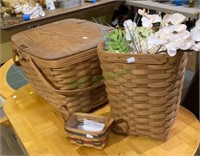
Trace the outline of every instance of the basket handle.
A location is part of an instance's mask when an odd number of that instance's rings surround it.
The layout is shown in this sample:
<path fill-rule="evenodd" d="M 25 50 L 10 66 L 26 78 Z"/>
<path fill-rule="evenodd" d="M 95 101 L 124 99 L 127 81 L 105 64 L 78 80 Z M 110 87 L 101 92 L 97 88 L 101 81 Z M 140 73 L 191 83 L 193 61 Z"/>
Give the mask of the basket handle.
<path fill-rule="evenodd" d="M 67 90 L 63 90 L 57 89 L 50 84 L 45 78 L 38 68 L 33 61 L 29 56 L 26 56 L 26 59 L 28 63 L 29 63 L 36 73 L 37 75 L 47 88 L 48 88 L 54 91 L 54 92 L 61 93 L 65 93 L 72 94 L 81 92 L 85 92 L 101 86 L 104 84 L 102 81 L 92 86 L 81 89 Z"/>
<path fill-rule="evenodd" d="M 60 109 L 64 108 L 67 112 L 67 116 L 66 118 L 66 114 L 62 113 L 61 114 L 65 124 L 69 118 L 70 115 L 72 114 L 65 105 L 61 105 L 59 109 Z"/>
<path fill-rule="evenodd" d="M 109 120 L 105 126 L 104 129 L 108 129 L 114 121 L 114 118 L 112 117 L 110 118 L 109 119 Z"/>
<path fill-rule="evenodd" d="M 114 133 L 115 132 L 121 134 L 125 134 L 126 132 L 126 135 L 129 131 L 129 126 L 127 122 L 128 121 L 126 121 L 123 119 L 119 119 L 117 120 L 116 120 L 113 126 Z M 120 123 L 125 123 L 125 128 L 124 129 L 119 126 Z"/>

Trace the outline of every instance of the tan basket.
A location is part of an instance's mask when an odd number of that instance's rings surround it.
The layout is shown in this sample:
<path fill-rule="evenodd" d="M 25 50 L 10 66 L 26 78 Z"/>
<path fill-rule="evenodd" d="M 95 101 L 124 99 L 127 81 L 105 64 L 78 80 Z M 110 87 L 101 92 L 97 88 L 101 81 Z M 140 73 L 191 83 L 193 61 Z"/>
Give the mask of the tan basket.
<path fill-rule="evenodd" d="M 128 54 L 112 53 L 104 51 L 104 46 L 101 42 L 98 47 L 98 54 L 105 79 L 106 90 L 108 95 L 109 103 L 111 107 L 111 114 L 115 119 L 115 123 L 114 130 L 119 133 L 123 133 L 146 136 L 162 140 L 166 140 L 169 134 L 171 128 L 175 120 L 176 114 L 179 107 L 184 79 L 185 68 L 187 63 L 187 53 L 182 52 L 178 52 L 176 56 L 170 57 L 166 54 Z M 136 60 L 132 63 L 127 63 L 127 59 L 129 59 Z"/>
<path fill-rule="evenodd" d="M 101 70 L 96 52 L 98 43 L 101 39 L 101 35 L 98 31 L 98 26 L 94 23 L 83 20 L 73 19 L 68 19 L 42 26 L 19 33 L 13 36 L 12 37 L 13 52 L 17 55 L 26 75 L 36 92 L 52 104 L 60 111 L 65 114 L 69 112 L 87 112 L 107 102 L 107 96 L 103 82 L 95 82 L 93 78 L 97 75 L 101 75 Z M 103 27 L 106 29 L 109 27 Z"/>
<path fill-rule="evenodd" d="M 82 113 L 72 113 L 74 114 L 70 115 L 65 124 L 65 129 L 68 135 L 68 138 L 71 143 L 76 144 L 83 146 L 93 147 L 99 149 L 103 149 L 109 137 L 110 126 L 114 120 L 113 118 L 104 117 L 104 116 L 90 114 Z M 77 126 L 78 124 L 83 123 L 83 120 L 86 119 L 101 123 L 105 124 L 104 129 L 99 132 L 94 132 L 82 130 L 78 129 Z"/>

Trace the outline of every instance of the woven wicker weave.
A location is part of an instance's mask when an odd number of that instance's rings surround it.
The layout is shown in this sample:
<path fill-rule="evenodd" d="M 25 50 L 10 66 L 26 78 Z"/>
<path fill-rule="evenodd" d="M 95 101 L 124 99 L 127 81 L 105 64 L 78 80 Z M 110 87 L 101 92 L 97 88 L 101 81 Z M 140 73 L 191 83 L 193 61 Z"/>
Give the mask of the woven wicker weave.
<path fill-rule="evenodd" d="M 72 113 L 74 114 L 70 115 L 65 124 L 65 129 L 68 135 L 68 138 L 71 143 L 76 144 L 83 146 L 93 147 L 97 149 L 103 149 L 106 144 L 109 137 L 110 126 L 114 120 L 113 118 L 104 117 L 104 116 L 90 114 L 82 113 Z M 101 123 L 105 124 L 105 125 L 102 131 L 96 132 L 87 131 L 78 129 L 77 126 L 79 123 L 83 123 L 84 118 L 85 119 L 90 120 Z"/>
<path fill-rule="evenodd" d="M 180 101 L 183 84 L 185 69 L 187 62 L 187 53 L 180 52 L 179 51 L 175 57 L 170 57 L 166 54 L 124 54 L 105 52 L 104 49 L 104 45 L 101 43 L 98 48 L 98 54 L 105 79 L 106 90 L 111 108 L 111 113 L 116 122 L 114 130 L 120 133 L 126 133 L 136 135 L 142 135 L 162 140 L 166 140 L 169 134 L 171 128 L 175 120 Z M 134 58 L 135 62 L 127 63 L 127 59 L 129 59 Z"/>
<path fill-rule="evenodd" d="M 101 40 L 101 36 L 98 31 L 96 24 L 88 21 L 75 19 L 69 19 L 53 23 L 23 32 L 12 36 L 13 52 L 17 55 L 26 75 L 36 92 L 44 98 L 50 103 L 54 105 L 58 110 L 67 115 L 70 112 L 88 112 L 94 108 L 98 107 L 98 106 L 107 102 L 107 97 L 104 84 L 101 82 L 95 82 L 93 78 L 97 75 L 101 75 L 101 70 L 96 50 L 99 40 Z M 88 34 L 91 30 L 92 32 Z M 67 107 L 60 107 L 65 106 Z"/>

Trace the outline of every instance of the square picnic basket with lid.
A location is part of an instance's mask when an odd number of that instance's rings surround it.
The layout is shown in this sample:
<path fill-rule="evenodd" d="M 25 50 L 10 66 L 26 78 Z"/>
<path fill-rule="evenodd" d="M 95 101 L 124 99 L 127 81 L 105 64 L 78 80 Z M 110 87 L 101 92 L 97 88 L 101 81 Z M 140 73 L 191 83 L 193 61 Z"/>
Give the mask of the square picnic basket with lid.
<path fill-rule="evenodd" d="M 61 112 L 67 115 L 70 112 L 88 112 L 94 108 L 98 107 L 100 105 L 107 103 L 107 96 L 103 82 L 93 80 L 95 77 L 101 75 L 101 70 L 97 54 L 97 44 L 102 38 L 98 30 L 99 26 L 95 23 L 84 20 L 76 19 L 66 19 L 24 31 L 14 35 L 11 38 L 13 49 L 15 55 L 14 59 L 16 63 L 16 56 L 18 56 L 20 64 L 21 64 L 27 76 L 35 91 L 55 107 Z M 110 28 L 105 26 L 104 29 L 109 31 Z"/>

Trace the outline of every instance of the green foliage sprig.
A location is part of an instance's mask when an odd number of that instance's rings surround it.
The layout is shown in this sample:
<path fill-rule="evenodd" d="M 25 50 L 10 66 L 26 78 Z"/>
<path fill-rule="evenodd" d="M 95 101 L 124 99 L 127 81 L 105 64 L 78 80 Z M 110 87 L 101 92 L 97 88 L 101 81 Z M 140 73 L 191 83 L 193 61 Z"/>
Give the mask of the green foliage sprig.
<path fill-rule="evenodd" d="M 119 29 L 114 29 L 112 32 L 108 33 L 105 37 L 105 50 L 113 52 L 122 53 L 130 53 L 131 49 L 130 48 L 129 43 L 126 39 L 125 36 L 125 32 L 123 30 Z"/>

